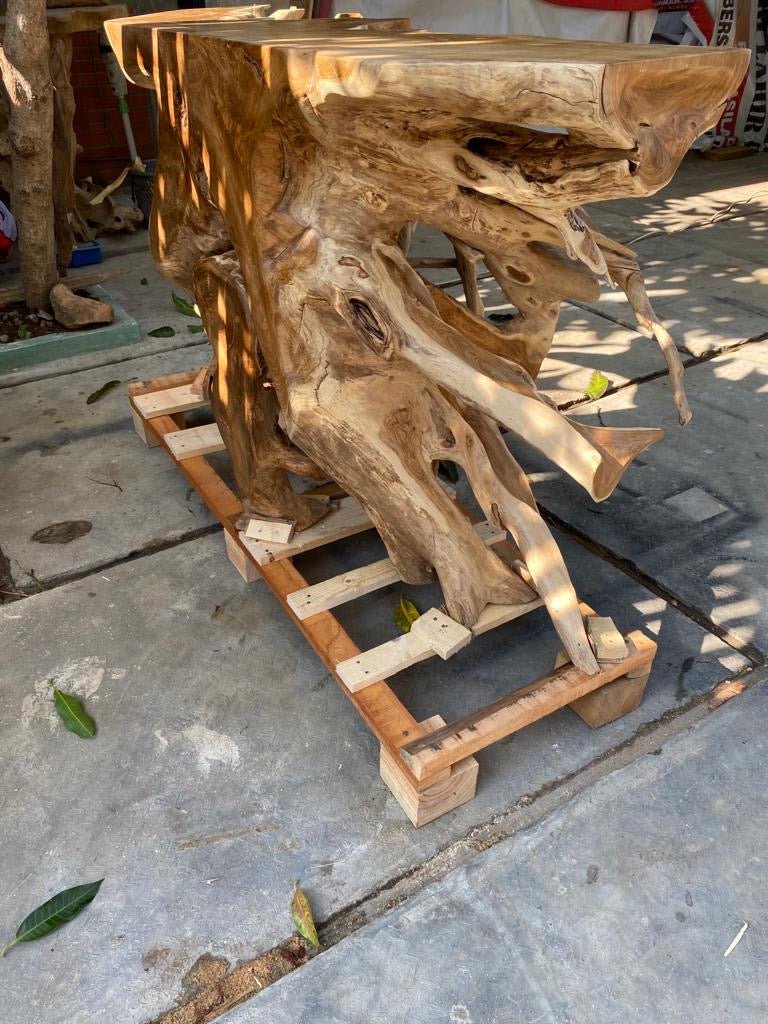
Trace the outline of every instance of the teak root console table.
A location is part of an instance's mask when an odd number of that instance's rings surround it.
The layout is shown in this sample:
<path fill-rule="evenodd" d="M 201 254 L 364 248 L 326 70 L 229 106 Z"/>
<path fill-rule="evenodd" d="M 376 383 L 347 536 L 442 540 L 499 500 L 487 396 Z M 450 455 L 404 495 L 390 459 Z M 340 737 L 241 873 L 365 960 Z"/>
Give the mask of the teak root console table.
<path fill-rule="evenodd" d="M 162 14 L 109 22 L 109 38 L 129 79 L 158 92 L 160 148 L 151 231 L 153 254 L 161 272 L 194 294 L 215 355 L 202 371 L 132 386 L 131 401 L 140 435 L 163 445 L 223 524 L 229 555 L 246 579 L 262 574 L 382 743 L 382 775 L 414 823 L 420 825 L 473 796 L 477 768 L 473 753 L 566 704 L 597 726 L 638 705 L 656 646 L 640 632 L 625 637 L 579 602 L 557 545 L 538 511 L 524 471 L 514 457 L 517 438 L 533 445 L 582 485 L 595 501 L 607 498 L 634 457 L 663 436 L 661 430 L 590 427 L 568 418 L 535 385 L 553 336 L 562 299 L 596 302 L 601 277 L 624 289 L 643 333 L 660 342 L 681 424 L 690 420 L 677 348 L 654 314 L 633 252 L 596 231 L 580 204 L 654 192 L 669 180 L 692 140 L 715 122 L 746 68 L 747 52 L 581 43 L 518 37 L 462 37 L 413 31 L 407 21 L 294 21 L 265 18 L 266 10 L 236 8 Z M 385 679 L 432 655 L 453 657 L 472 637 L 544 604 L 563 645 L 565 662 L 549 675 L 456 722 L 414 721 Z M 445 606 L 427 611 L 407 634 L 362 653 L 333 617 L 333 607 L 395 581 L 424 584 L 438 578 Z M 291 556 L 375 526 L 390 557 L 316 586 L 306 584 Z M 410 237 L 417 221 L 441 230 L 453 245 L 452 264 L 464 284 L 464 305 L 417 273 L 431 261 L 407 259 Z M 502 330 L 484 319 L 475 270 L 482 261 L 517 313 Z M 434 468 L 443 459 L 460 464 L 486 519 L 475 523 L 439 482 Z M 207 453 L 229 452 L 238 498 L 206 461 Z M 184 429 L 183 414 L 209 402 L 215 423 Z M 288 473 L 326 483 L 309 491 L 295 489 Z"/>

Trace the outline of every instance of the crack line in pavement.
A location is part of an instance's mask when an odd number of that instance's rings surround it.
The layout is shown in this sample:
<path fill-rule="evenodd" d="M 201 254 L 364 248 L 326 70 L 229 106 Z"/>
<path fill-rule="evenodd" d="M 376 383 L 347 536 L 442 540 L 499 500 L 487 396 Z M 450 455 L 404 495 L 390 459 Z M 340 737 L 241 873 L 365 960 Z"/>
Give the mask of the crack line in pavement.
<path fill-rule="evenodd" d="M 768 331 L 759 335 L 736 342 L 719 350 L 682 360 L 684 369 L 690 369 L 753 344 L 768 340 Z M 644 375 L 629 379 L 624 383 L 608 388 L 599 398 L 608 397 L 630 387 L 669 376 L 668 368 L 663 368 Z M 557 405 L 560 410 L 567 410 L 600 401 L 600 398 L 596 400 L 585 396 Z M 653 339 L 644 339 L 650 342 Z"/>
<path fill-rule="evenodd" d="M 111 569 L 179 546 L 216 533 L 223 530 L 219 522 L 196 528 L 180 537 L 151 541 L 141 548 L 132 551 L 125 555 L 94 565 L 37 581 L 36 588 L 31 584 L 15 585 L 15 590 L 6 592 L 12 594 L 3 601 L 0 597 L 0 606 L 55 590 L 70 583 L 100 574 Z M 22 568 L 22 572 L 29 575 L 30 571 Z"/>
<path fill-rule="evenodd" d="M 758 666 L 766 664 L 766 656 L 751 642 L 743 640 L 726 628 L 717 624 L 704 612 L 675 595 L 643 570 L 633 561 L 618 554 L 598 541 L 593 539 L 580 529 L 567 522 L 539 502 L 539 509 L 543 518 L 551 525 L 570 536 L 586 549 L 663 599 L 663 600 L 700 626 L 717 637 Z"/>
<path fill-rule="evenodd" d="M 711 713 L 708 707 L 711 691 L 694 696 L 683 705 L 668 710 L 655 720 L 641 725 L 634 734 L 612 748 L 598 755 L 589 763 L 545 784 L 532 794 L 524 794 L 510 807 L 446 844 L 425 861 L 389 879 L 318 924 L 323 953 L 367 926 L 502 841 L 536 827 L 542 820 L 599 781 L 646 756 L 663 754 L 660 744 L 693 727 Z M 256 996 L 270 985 L 308 963 L 312 958 L 307 946 L 295 935 L 263 953 L 239 964 L 230 972 L 199 988 L 193 997 L 154 1018 L 151 1024 L 208 1024 L 236 1005 Z M 730 678 L 743 680 L 747 690 L 768 681 L 768 669 L 744 668 Z M 209 954 L 203 954 L 189 973 L 193 973 L 197 965 L 211 960 Z"/>
<path fill-rule="evenodd" d="M 132 354 L 87 366 L 67 367 L 37 376 L 31 376 L 22 380 L 0 380 L 0 390 L 4 390 L 75 374 L 88 372 L 92 370 L 136 360 L 188 349 L 203 345 L 208 346 L 208 340 L 194 340 L 186 343 L 182 343 L 152 351 Z M 28 369 L 32 372 L 32 367 Z"/>

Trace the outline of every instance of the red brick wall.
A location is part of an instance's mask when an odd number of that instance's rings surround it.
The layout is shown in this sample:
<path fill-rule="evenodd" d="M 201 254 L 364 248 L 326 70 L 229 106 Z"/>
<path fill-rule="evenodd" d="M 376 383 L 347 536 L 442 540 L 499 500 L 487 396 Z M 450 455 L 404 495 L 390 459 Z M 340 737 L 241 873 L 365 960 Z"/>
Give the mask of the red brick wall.
<path fill-rule="evenodd" d="M 76 162 L 76 180 L 91 175 L 97 183 L 105 184 L 114 179 L 130 161 L 123 125 L 116 98 L 112 93 L 98 44 L 98 34 L 94 32 L 74 34 L 73 39 L 73 56 L 71 77 L 76 105 L 74 127 L 78 143 L 83 149 Z M 128 84 L 128 103 L 138 153 L 144 159 L 156 156 L 153 145 L 148 102 L 149 91 Z"/>

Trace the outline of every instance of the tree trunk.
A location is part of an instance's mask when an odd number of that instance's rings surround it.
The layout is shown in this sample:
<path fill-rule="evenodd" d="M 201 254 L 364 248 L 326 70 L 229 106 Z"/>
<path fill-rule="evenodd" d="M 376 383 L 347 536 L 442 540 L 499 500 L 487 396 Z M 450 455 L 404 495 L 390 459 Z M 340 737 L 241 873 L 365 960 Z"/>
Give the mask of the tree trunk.
<path fill-rule="evenodd" d="M 10 110 L 9 127 L 13 174 L 12 208 L 18 227 L 22 281 L 27 305 L 30 309 L 49 308 L 49 291 L 57 279 L 54 236 L 52 148 L 53 118 L 53 92 L 49 63 L 49 44 L 46 15 L 46 0 L 8 0 L 5 35 L 0 52 L 0 68 Z"/>
<path fill-rule="evenodd" d="M 75 200 L 74 169 L 76 153 L 76 142 L 73 125 L 75 109 L 74 95 L 70 79 L 73 46 L 71 35 L 59 35 L 51 39 L 50 63 L 51 77 L 54 89 L 53 166 L 53 197 L 56 262 L 59 275 L 66 275 L 74 243 L 74 214 Z"/>

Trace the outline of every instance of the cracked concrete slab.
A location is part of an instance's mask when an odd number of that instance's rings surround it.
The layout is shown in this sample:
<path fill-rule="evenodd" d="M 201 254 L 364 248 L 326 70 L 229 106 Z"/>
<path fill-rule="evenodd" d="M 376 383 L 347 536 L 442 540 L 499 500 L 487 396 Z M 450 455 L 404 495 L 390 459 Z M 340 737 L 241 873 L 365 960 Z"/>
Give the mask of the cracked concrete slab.
<path fill-rule="evenodd" d="M 768 175 L 768 153 L 756 153 L 746 159 L 726 165 L 722 162 L 709 162 L 692 153 L 683 162 L 670 183 L 653 195 L 647 197 L 613 200 L 595 205 L 595 209 L 604 210 L 615 216 L 625 217 L 647 228 L 658 227 L 664 230 L 676 230 L 717 215 L 733 204 L 749 205 L 751 209 L 764 210 L 768 205 L 768 190 L 764 187 Z"/>
<path fill-rule="evenodd" d="M 197 367 L 207 359 L 208 347 L 200 346 L 34 382 L 4 391 L 0 409 L 0 517 L 3 523 L 0 545 L 10 561 L 14 580 L 21 586 L 35 585 L 32 575 L 45 584 L 69 574 L 86 571 L 155 544 L 171 542 L 213 523 L 213 518 L 179 473 L 172 470 L 163 451 L 147 449 L 135 434 L 126 396 L 126 382 Z M 73 521 L 90 522 L 91 530 L 67 544 L 42 544 L 32 538 L 51 524 Z M 120 380 L 121 384 L 89 406 L 85 399 L 109 380 Z"/>
<path fill-rule="evenodd" d="M 563 303 L 553 344 L 537 378 L 537 386 L 560 405 L 583 400 L 593 371 L 599 370 L 609 378 L 615 387 L 656 372 L 665 371 L 666 364 L 656 343 L 590 310 Z M 486 310 L 486 316 L 503 316 L 513 309 L 504 296 L 496 281 L 487 279 L 479 282 L 479 288 Z M 460 286 L 447 289 L 448 293 L 464 305 L 463 291 Z"/>
<path fill-rule="evenodd" d="M 759 262 L 751 262 L 750 255 L 757 256 L 756 247 L 745 246 L 741 256 L 730 255 L 708 245 L 706 231 L 685 231 L 674 235 L 654 235 L 632 246 L 637 254 L 649 298 L 658 316 L 670 332 L 681 351 L 695 357 L 711 354 L 765 333 L 768 329 L 768 262 L 763 254 Z M 586 306 L 630 325 L 635 321 L 632 309 L 622 291 L 603 288 L 599 304 Z M 768 230 L 768 211 L 761 222 Z"/>
<path fill-rule="evenodd" d="M 768 382 L 768 342 L 757 342 L 687 369 L 684 380 L 693 414 L 692 424 L 683 430 L 677 424 L 667 378 L 635 385 L 572 412 L 581 421 L 597 424 L 597 408 L 605 426 L 664 426 L 668 435 L 634 462 L 611 497 L 599 506 L 584 500 L 577 486 L 528 450 L 521 461 L 533 472 L 534 492 L 544 506 L 621 557 L 631 560 L 645 573 L 745 643 L 752 643 L 765 653 L 768 622 L 768 533 L 766 529 L 768 425 L 764 395 Z M 693 517 L 679 504 L 692 488 L 701 491 L 713 516 Z"/>
<path fill-rule="evenodd" d="M 768 742 L 763 724 L 768 700 L 768 686 L 762 685 L 666 743 L 662 750 L 604 778 L 529 830 L 511 837 L 362 929 L 228 1014 L 231 1024 L 295 1024 L 407 1020 L 413 1024 L 504 1024 L 529 1020 L 554 1024 L 634 1024 L 737 1020 L 760 1024 L 768 1012 L 768 983 L 764 967 L 768 901 L 764 879 L 764 774 L 768 758 Z M 723 954 L 746 922 L 748 928 L 728 959 Z"/>
<path fill-rule="evenodd" d="M 744 667 L 744 659 L 672 608 L 578 546 L 564 542 L 566 558 L 584 598 L 628 629 L 640 626 L 658 638 L 660 650 L 643 705 L 631 715 L 594 732 L 569 711 L 560 712 L 478 755 L 481 766 L 477 799 L 416 832 L 379 779 L 377 743 L 262 582 L 247 587 L 224 558 L 221 536 L 210 536 L 128 563 L 0 609 L 0 664 L 5 665 L 0 700 L 0 759 L 5 792 L 0 818 L 0 858 L 6 874 L 0 919 L 9 930 L 34 906 L 64 887 L 105 876 L 101 894 L 84 915 L 42 943 L 15 948 L 5 962 L 5 1024 L 88 1024 L 98 1017 L 145 1020 L 168 1008 L 179 997 L 182 977 L 204 952 L 236 961 L 254 956 L 291 933 L 288 905 L 294 878 L 303 879 L 320 921 L 419 864 L 457 836 L 583 766 L 635 733 L 638 728 Z M 559 645 L 542 612 L 481 637 L 447 664 L 434 659 L 402 674 L 394 686 L 418 718 L 439 711 L 448 721 L 549 670 Z M 401 588 L 393 587 L 348 606 L 339 617 L 358 642 L 369 646 L 397 633 L 391 617 Z M 301 567 L 311 581 L 382 555 L 380 541 L 368 534 L 302 557 Z M 50 680 L 84 699 L 99 728 L 95 740 L 85 742 L 64 731 L 51 709 Z M 433 599 L 419 587 L 407 591 L 419 604 Z"/>

